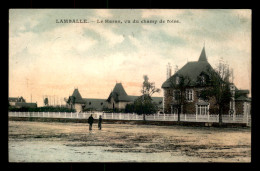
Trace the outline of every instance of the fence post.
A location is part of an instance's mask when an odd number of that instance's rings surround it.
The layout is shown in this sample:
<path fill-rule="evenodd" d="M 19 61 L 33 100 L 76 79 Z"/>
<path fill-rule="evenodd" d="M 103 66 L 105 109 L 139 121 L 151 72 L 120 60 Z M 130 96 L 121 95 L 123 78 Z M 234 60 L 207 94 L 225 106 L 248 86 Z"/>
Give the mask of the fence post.
<path fill-rule="evenodd" d="M 197 112 L 196 114 L 196 122 L 197 120 Z"/>
<path fill-rule="evenodd" d="M 113 119 L 113 112 L 112 114 L 112 118 L 110 119 Z"/>
<path fill-rule="evenodd" d="M 186 114 L 184 114 L 185 118 L 185 122 L 186 120 Z"/>
<path fill-rule="evenodd" d="M 164 121 L 165 119 L 165 112 L 164 114 Z"/>
<path fill-rule="evenodd" d="M 71 119 L 72 117 L 72 111 L 71 113 Z"/>
<path fill-rule="evenodd" d="M 154 121 L 155 119 L 155 113 L 154 115 Z"/>

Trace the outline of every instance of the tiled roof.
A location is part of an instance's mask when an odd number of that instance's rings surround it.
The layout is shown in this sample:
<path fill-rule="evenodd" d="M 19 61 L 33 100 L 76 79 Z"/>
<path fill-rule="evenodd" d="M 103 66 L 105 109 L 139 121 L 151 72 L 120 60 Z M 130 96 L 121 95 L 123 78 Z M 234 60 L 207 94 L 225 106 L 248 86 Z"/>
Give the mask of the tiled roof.
<path fill-rule="evenodd" d="M 8 98 L 9 102 L 17 102 L 19 98 L 11 97 Z"/>
<path fill-rule="evenodd" d="M 36 108 L 37 106 L 37 104 L 35 103 L 30 103 L 20 102 L 16 102 L 15 105 L 17 107 L 27 107 Z"/>
<path fill-rule="evenodd" d="M 80 94 L 78 89 L 74 89 L 74 91 L 72 95 L 74 98 L 75 96 L 75 103 L 84 103 L 84 102 L 81 95 Z"/>
<path fill-rule="evenodd" d="M 97 110 L 102 110 L 102 109 L 107 107 L 107 103 L 106 99 L 99 99 L 87 98 L 83 98 L 84 101 L 86 106 L 84 107 L 87 108 L 91 108 Z"/>
<path fill-rule="evenodd" d="M 22 96 L 20 97 L 15 98 L 17 97 L 9 97 L 8 100 L 10 102 L 25 102 L 24 98 Z"/>
<path fill-rule="evenodd" d="M 244 96 L 241 96 L 235 99 L 237 101 L 251 101 L 251 99 Z"/>
<path fill-rule="evenodd" d="M 162 88 L 167 88 L 171 87 L 171 80 L 176 80 L 174 79 L 178 76 L 186 76 L 190 78 L 191 82 L 191 86 L 196 84 L 198 76 L 200 76 L 200 75 L 202 72 L 207 73 L 208 70 L 213 70 L 212 66 L 209 64 L 206 57 L 205 48 L 203 48 L 203 49 L 200 56 L 198 61 L 193 62 L 189 62 L 185 65 L 172 76 L 168 79 L 162 84 Z"/>
<path fill-rule="evenodd" d="M 123 101 L 131 101 L 131 100 L 125 91 L 122 85 L 122 83 L 116 83 L 116 84 L 113 90 L 110 94 L 107 100 L 109 103 L 112 97 L 113 97 L 116 102 Z"/>
<path fill-rule="evenodd" d="M 205 51 L 205 47 L 203 47 L 201 54 L 198 61 L 200 62 L 204 62 L 202 61 L 206 62 L 207 60 L 206 54 Z"/>
<path fill-rule="evenodd" d="M 243 94 L 249 94 L 249 90 L 236 90 L 236 93 Z"/>
<path fill-rule="evenodd" d="M 160 104 L 158 105 L 162 107 L 163 103 L 163 97 L 151 97 L 154 102 L 158 104 Z M 129 96 L 132 102 L 133 101 L 135 100 L 139 97 L 141 96 Z"/>

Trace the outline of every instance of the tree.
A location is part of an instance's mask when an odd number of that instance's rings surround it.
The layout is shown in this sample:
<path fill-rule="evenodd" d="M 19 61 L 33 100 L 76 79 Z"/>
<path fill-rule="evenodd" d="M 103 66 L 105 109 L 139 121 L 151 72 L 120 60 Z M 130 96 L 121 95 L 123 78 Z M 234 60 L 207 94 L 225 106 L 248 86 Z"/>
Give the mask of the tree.
<path fill-rule="evenodd" d="M 144 75 L 143 77 L 144 79 L 141 91 L 142 95 L 135 101 L 135 105 L 137 108 L 140 107 L 142 108 L 138 110 L 136 109 L 138 112 L 138 114 L 143 114 L 143 119 L 145 122 L 145 114 L 151 114 L 151 112 L 155 112 L 154 111 L 157 107 L 156 108 L 155 103 L 152 102 L 152 98 L 151 98 L 154 93 L 159 93 L 160 91 L 160 89 L 155 87 L 155 83 L 153 82 L 149 82 L 149 79 L 147 75 Z"/>
<path fill-rule="evenodd" d="M 76 98 L 74 96 L 70 96 L 67 102 L 68 105 L 70 105 L 72 111 L 72 106 L 76 105 L 75 104 L 75 102 Z"/>
<path fill-rule="evenodd" d="M 45 106 L 48 106 L 48 98 L 45 98 L 44 101 Z"/>
<path fill-rule="evenodd" d="M 221 127 L 222 123 L 222 119 L 223 109 L 225 105 L 229 103 L 231 99 L 230 84 L 230 74 L 229 66 L 226 64 L 221 63 L 223 62 L 219 62 L 218 66 L 213 70 L 208 69 L 207 72 L 209 79 L 207 82 L 207 88 L 204 88 L 200 93 L 200 98 L 207 100 L 212 97 L 215 98 L 216 103 L 214 104 L 217 106 L 219 114 L 219 124 Z"/>
<path fill-rule="evenodd" d="M 138 97 L 134 102 L 133 104 L 127 104 L 125 110 L 125 112 L 129 113 L 130 112 L 134 112 L 138 114 L 152 114 L 156 113 L 157 110 L 158 112 L 158 105 L 154 102 L 153 102 L 151 97 L 144 95 L 145 96 L 141 95 L 143 96 Z"/>
<path fill-rule="evenodd" d="M 176 106 L 178 110 L 178 121 L 180 121 L 180 114 L 183 113 L 183 106 L 185 105 L 186 101 L 186 90 L 189 85 L 190 87 L 191 81 L 191 79 L 187 76 L 180 75 L 176 75 L 176 77 L 171 77 L 170 80 L 170 86 L 173 90 L 173 94 L 174 98 L 173 102 Z"/>

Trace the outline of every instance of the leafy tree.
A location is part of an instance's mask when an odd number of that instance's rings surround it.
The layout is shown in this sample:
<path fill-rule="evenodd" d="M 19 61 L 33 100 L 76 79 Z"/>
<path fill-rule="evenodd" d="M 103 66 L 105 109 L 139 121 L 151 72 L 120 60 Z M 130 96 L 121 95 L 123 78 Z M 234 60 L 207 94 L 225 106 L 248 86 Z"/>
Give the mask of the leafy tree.
<path fill-rule="evenodd" d="M 72 111 L 72 107 L 76 104 L 75 103 L 76 98 L 74 96 L 70 96 L 67 102 L 67 104 L 69 104 L 71 108 Z"/>
<path fill-rule="evenodd" d="M 135 112 L 135 108 L 134 103 L 132 104 L 127 104 L 125 108 L 125 113 L 131 113 Z"/>
<path fill-rule="evenodd" d="M 45 106 L 48 106 L 49 102 L 48 104 L 48 98 L 45 98 L 44 101 Z"/>
<path fill-rule="evenodd" d="M 230 71 L 228 65 L 219 62 L 218 66 L 213 70 L 208 69 L 207 72 L 209 79 L 207 83 L 208 86 L 201 91 L 200 94 L 200 98 L 205 99 L 203 100 L 208 100 L 212 97 L 215 98 L 216 103 L 214 104 L 217 106 L 219 114 L 219 121 L 220 127 L 222 124 L 222 116 L 224 107 L 229 103 L 231 99 L 230 84 Z"/>
<path fill-rule="evenodd" d="M 191 83 L 191 79 L 188 76 L 178 75 L 175 77 L 171 77 L 170 80 L 170 86 L 173 90 L 174 91 L 173 94 L 174 98 L 173 102 L 176 106 L 178 110 L 178 121 L 180 121 L 180 114 L 183 113 L 183 106 L 185 105 L 186 101 L 186 91 L 187 87 L 189 87 Z"/>
<path fill-rule="evenodd" d="M 145 114 L 150 114 L 156 112 L 155 108 L 156 109 L 157 108 L 155 104 L 155 103 L 152 102 L 152 98 L 151 98 L 154 93 L 159 93 L 160 91 L 160 89 L 155 87 L 155 83 L 153 82 L 149 82 L 149 79 L 147 75 L 144 75 L 143 77 L 144 79 L 141 91 L 142 94 L 139 98 L 138 97 L 134 103 L 135 105 L 135 110 L 138 111 L 138 114 L 143 114 L 143 119 L 145 122 Z"/>

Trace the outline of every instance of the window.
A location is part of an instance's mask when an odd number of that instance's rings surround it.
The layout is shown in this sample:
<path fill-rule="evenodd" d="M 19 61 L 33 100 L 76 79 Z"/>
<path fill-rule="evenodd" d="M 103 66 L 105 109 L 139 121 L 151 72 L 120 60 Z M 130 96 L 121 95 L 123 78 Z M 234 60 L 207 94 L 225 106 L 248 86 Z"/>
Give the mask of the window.
<path fill-rule="evenodd" d="M 179 82 L 179 77 L 177 75 L 176 79 L 176 83 L 178 86 Z"/>
<path fill-rule="evenodd" d="M 205 115 L 208 114 L 208 105 L 197 105 L 197 114 L 201 115 Z"/>
<path fill-rule="evenodd" d="M 206 83 L 205 76 L 202 76 L 201 79 L 201 83 L 204 84 Z"/>
<path fill-rule="evenodd" d="M 188 89 L 187 91 L 186 89 L 186 100 L 189 101 L 193 101 L 193 90 L 192 89 Z"/>

